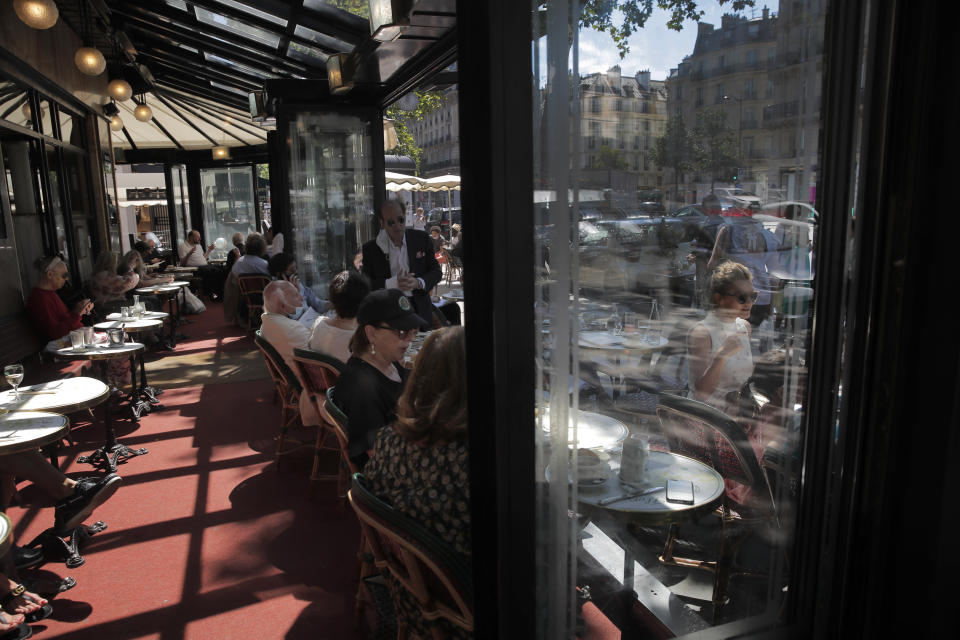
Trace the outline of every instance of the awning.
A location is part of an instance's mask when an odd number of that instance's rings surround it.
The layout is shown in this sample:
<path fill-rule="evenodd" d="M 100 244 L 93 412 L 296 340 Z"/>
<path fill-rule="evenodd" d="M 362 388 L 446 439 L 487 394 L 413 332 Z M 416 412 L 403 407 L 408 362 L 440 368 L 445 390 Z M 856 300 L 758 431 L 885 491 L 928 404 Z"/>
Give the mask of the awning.
<path fill-rule="evenodd" d="M 424 180 L 422 190 L 427 191 L 445 191 L 460 190 L 460 176 L 454 175 L 443 175 Z"/>
<path fill-rule="evenodd" d="M 423 189 L 424 180 L 415 176 L 412 176 L 386 171 L 385 172 L 386 189 L 391 192 L 404 191 L 417 191 Z"/>

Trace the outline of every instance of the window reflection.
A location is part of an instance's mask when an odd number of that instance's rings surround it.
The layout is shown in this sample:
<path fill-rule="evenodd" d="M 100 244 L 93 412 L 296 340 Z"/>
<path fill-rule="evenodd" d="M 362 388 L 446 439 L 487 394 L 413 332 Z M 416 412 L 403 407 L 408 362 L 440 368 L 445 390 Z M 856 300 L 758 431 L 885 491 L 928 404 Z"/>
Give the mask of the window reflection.
<path fill-rule="evenodd" d="M 537 353 L 538 511 L 538 601 L 556 616 L 539 627 L 544 637 L 557 637 L 572 606 L 574 588 L 586 586 L 603 599 L 625 588 L 638 594 L 634 609 L 616 617 L 627 634 L 653 624 L 680 636 L 730 621 L 778 617 L 791 582 L 784 559 L 789 555 L 797 496 L 816 247 L 820 75 L 815 71 L 822 54 L 824 5 L 799 1 L 737 15 L 706 1 L 701 23 L 685 22 L 679 34 L 666 29 L 670 14 L 657 10 L 628 44 L 623 61 L 612 39 L 589 28 L 596 16 L 581 16 L 564 3 L 545 3 L 546 36 L 538 32 L 531 51 L 535 86 L 535 186 L 538 347 Z"/>

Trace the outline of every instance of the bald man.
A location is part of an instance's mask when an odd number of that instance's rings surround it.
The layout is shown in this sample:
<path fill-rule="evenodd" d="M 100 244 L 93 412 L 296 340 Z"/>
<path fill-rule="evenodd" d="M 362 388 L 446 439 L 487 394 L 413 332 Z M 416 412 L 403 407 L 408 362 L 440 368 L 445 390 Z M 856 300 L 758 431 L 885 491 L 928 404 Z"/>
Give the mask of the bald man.
<path fill-rule="evenodd" d="M 442 278 L 442 270 L 434 255 L 432 240 L 426 232 L 413 229 L 405 229 L 405 216 L 403 207 L 397 200 L 387 200 L 381 208 L 380 219 L 381 230 L 375 239 L 364 244 L 362 248 L 362 271 L 370 279 L 372 290 L 396 288 L 401 290 L 409 297 L 416 314 L 430 322 L 434 317 L 434 309 L 429 293 Z"/>
<path fill-rule="evenodd" d="M 303 303 L 303 299 L 297 287 L 285 280 L 277 280 L 269 283 L 264 290 L 264 311 L 261 322 L 261 334 L 277 351 L 291 370 L 296 371 L 293 355 L 294 348 L 309 348 L 310 329 L 290 317 Z M 319 417 L 307 394 L 301 394 L 299 409 L 302 423 L 307 426 L 320 424 Z"/>

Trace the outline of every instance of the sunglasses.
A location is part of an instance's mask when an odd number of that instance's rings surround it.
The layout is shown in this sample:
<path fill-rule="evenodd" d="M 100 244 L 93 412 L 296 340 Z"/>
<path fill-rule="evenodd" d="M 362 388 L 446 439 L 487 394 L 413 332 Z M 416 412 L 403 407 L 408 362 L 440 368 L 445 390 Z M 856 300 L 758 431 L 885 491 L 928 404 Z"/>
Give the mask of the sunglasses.
<path fill-rule="evenodd" d="M 398 217 L 394 219 L 385 220 L 386 225 L 391 227 L 395 225 L 404 226 L 405 221 L 405 217 Z"/>
<path fill-rule="evenodd" d="M 755 302 L 758 297 L 758 291 L 752 291 L 748 294 L 736 293 L 724 293 L 723 295 L 727 297 L 731 297 L 736 299 L 740 304 L 745 304 L 748 300 L 751 302 Z"/>
<path fill-rule="evenodd" d="M 395 333 L 399 337 L 397 338 L 406 339 L 411 338 L 415 336 L 417 332 L 417 329 L 402 330 L 393 328 L 388 326 L 377 326 L 377 328 L 391 331 Z"/>

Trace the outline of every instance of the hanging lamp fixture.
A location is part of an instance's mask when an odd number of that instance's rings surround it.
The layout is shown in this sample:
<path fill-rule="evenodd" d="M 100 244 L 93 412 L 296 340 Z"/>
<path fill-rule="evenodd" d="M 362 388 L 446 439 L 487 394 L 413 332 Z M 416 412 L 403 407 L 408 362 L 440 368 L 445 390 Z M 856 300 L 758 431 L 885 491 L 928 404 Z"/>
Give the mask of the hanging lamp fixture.
<path fill-rule="evenodd" d="M 230 152 L 229 147 L 221 145 L 212 148 L 212 157 L 216 160 L 224 160 L 230 158 Z"/>
<path fill-rule="evenodd" d="M 18 18 L 28 26 L 35 29 L 41 30 L 45 30 L 54 26 L 58 20 L 59 12 L 57 6 L 53 0 L 14 0 L 13 6 Z"/>
<path fill-rule="evenodd" d="M 110 81 L 107 87 L 107 90 L 110 97 L 118 101 L 126 101 L 132 97 L 132 87 L 127 81 L 118 78 Z"/>
<path fill-rule="evenodd" d="M 89 18 L 86 0 L 81 0 L 80 7 L 81 37 L 84 45 L 75 52 L 74 59 L 75 65 L 81 73 L 91 76 L 99 76 L 106 68 L 106 60 L 102 53 L 94 47 L 90 46 L 91 40 L 89 25 Z"/>
<path fill-rule="evenodd" d="M 119 114 L 114 114 L 116 115 L 111 116 L 109 126 L 112 131 L 120 131 L 124 129 L 124 123 Z"/>
<path fill-rule="evenodd" d="M 153 117 L 152 109 L 146 104 L 144 94 L 141 93 L 139 103 L 134 110 L 134 117 L 141 122 L 149 122 Z"/>

